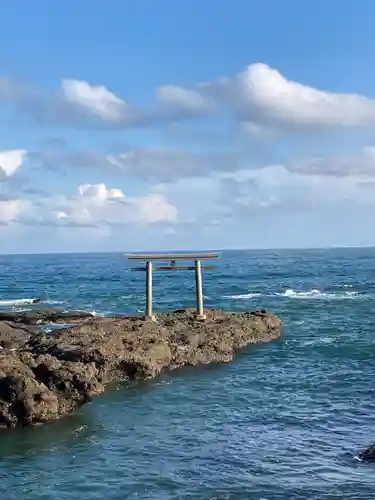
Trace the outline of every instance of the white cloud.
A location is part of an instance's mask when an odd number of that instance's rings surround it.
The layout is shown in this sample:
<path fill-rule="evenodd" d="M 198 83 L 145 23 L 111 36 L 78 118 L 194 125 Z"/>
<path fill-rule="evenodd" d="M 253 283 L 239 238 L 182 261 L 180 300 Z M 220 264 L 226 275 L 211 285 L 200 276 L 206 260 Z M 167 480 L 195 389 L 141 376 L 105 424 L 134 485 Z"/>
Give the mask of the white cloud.
<path fill-rule="evenodd" d="M 271 165 L 265 168 L 254 170 L 246 170 L 223 177 L 221 186 L 223 203 L 227 203 L 239 212 L 248 213 L 267 210 L 276 212 L 280 210 L 292 212 L 297 212 L 302 209 L 307 210 L 319 209 L 323 206 L 330 207 L 343 203 L 368 204 L 375 204 L 375 198 L 364 195 L 361 183 L 355 178 L 345 177 L 338 179 L 337 177 L 315 174 L 307 175 L 289 171 L 284 165 Z"/>
<path fill-rule="evenodd" d="M 230 206 L 242 207 L 247 210 L 269 210 L 273 207 L 288 207 L 288 211 L 301 207 L 316 207 L 320 204 L 345 203 L 343 202 L 372 204 L 373 187 L 375 183 L 375 147 L 370 145 L 352 153 L 314 158 L 304 158 L 277 165 L 257 163 L 256 168 L 251 164 L 251 158 L 229 153 L 194 153 L 181 150 L 139 149 L 116 155 L 108 155 L 97 152 L 71 152 L 66 148 L 53 152 L 49 151 L 46 158 L 43 153 L 29 157 L 34 161 L 37 159 L 49 168 L 60 164 L 78 169 L 82 166 L 100 168 L 104 171 L 110 168 L 127 177 L 136 177 L 156 183 L 150 195 L 130 197 L 120 189 L 107 187 L 104 183 L 93 184 L 87 183 L 80 185 L 74 197 L 59 197 L 44 203 L 44 209 L 48 204 L 49 214 L 54 213 L 53 221 L 66 224 L 72 222 L 90 224 L 152 223 L 166 220 L 173 221 L 177 219 L 176 206 L 180 220 L 200 222 L 199 213 L 206 213 L 206 218 L 212 220 L 221 214 L 230 212 Z M 36 218 L 42 222 L 45 218 L 46 210 Z M 10 190 L 2 200 L 12 199 Z"/>
<path fill-rule="evenodd" d="M 15 150 L 0 151 L 0 180 L 1 178 L 1 174 L 7 177 L 14 175 L 17 170 L 21 167 L 24 161 L 27 151 L 20 149 Z"/>
<path fill-rule="evenodd" d="M 152 193 L 145 196 L 135 197 L 126 197 L 120 189 L 114 188 L 108 188 L 103 184 L 85 184 L 78 187 L 77 196 L 58 200 L 52 200 L 52 204 L 59 209 L 54 213 L 59 214 L 57 219 L 67 225 L 71 224 L 82 224 L 102 226 L 107 225 L 113 226 L 131 224 L 138 224 L 147 225 L 159 222 L 174 222 L 177 218 L 177 211 L 175 207 L 168 203 L 165 197 Z"/>
<path fill-rule="evenodd" d="M 195 234 L 200 239 L 206 229 L 210 231 L 238 231 L 244 234 L 252 227 L 252 221 L 272 216 L 264 221 L 272 226 L 273 217 L 296 214 L 328 213 L 343 208 L 349 211 L 356 207 L 365 210 L 375 207 L 375 174 L 370 173 L 366 177 L 358 175 L 338 175 L 314 171 L 308 172 L 295 163 L 292 168 L 288 165 L 270 165 L 256 169 L 246 168 L 234 171 L 221 171 L 206 176 L 185 178 L 157 185 L 147 194 L 140 196 L 128 196 L 121 189 L 107 186 L 103 183 L 85 183 L 78 186 L 75 194 L 25 199 L 7 199 L 0 202 L 0 225 L 17 226 L 52 226 L 56 228 L 84 228 L 100 231 L 94 234 L 108 235 L 115 234 L 115 227 L 126 227 L 126 231 L 134 229 L 136 239 L 140 227 L 148 226 L 150 231 L 153 225 L 161 225 L 160 234 L 169 235 L 170 243 L 179 240 L 184 233 L 185 246 Z"/>
<path fill-rule="evenodd" d="M 353 153 L 339 154 L 322 157 L 317 157 L 291 162 L 288 166 L 289 170 L 300 174 L 311 175 L 315 174 L 324 176 L 343 177 L 352 177 L 360 179 L 375 178 L 375 146 L 367 146 Z"/>
<path fill-rule="evenodd" d="M 127 116 L 128 110 L 128 106 L 125 101 L 116 96 L 105 87 L 101 85 L 94 86 L 85 81 L 69 79 L 62 80 L 63 97 L 66 102 L 71 104 L 81 110 L 97 117 L 106 122 L 122 122 Z"/>
<path fill-rule="evenodd" d="M 84 184 L 79 186 L 75 196 L 70 196 L 63 195 L 35 200 L 29 200 L 13 199 L 0 201 L 0 223 L 9 224 L 16 222 L 20 224 L 95 227 L 131 225 L 150 225 L 162 222 L 174 223 L 177 219 L 177 209 L 169 203 L 164 195 L 155 193 L 150 193 L 144 196 L 136 197 L 126 197 L 120 188 L 108 188 L 103 184 Z"/>
<path fill-rule="evenodd" d="M 126 175 L 156 182 L 166 182 L 188 177 L 209 175 L 211 172 L 220 171 L 237 170 L 242 153 L 229 151 L 223 152 L 193 152 L 180 149 L 140 148 L 113 155 L 92 151 L 85 151 L 53 150 L 31 154 L 30 158 L 35 162 L 49 169 L 59 169 L 63 167 L 80 168 L 84 167 L 118 171 Z"/>
<path fill-rule="evenodd" d="M 113 228 L 123 226 L 133 227 L 129 232 L 149 234 L 138 230 L 140 226 L 154 226 L 153 231 L 176 239 L 184 227 L 193 234 L 197 227 L 219 227 L 226 224 L 239 232 L 246 231 L 253 218 L 273 215 L 338 210 L 345 205 L 348 213 L 354 205 L 364 212 L 375 205 L 375 146 L 369 145 L 356 152 L 318 155 L 281 162 L 277 152 L 290 157 L 291 148 L 285 153 L 286 145 L 297 144 L 299 151 L 313 147 L 311 142 L 302 142 L 310 132 L 323 131 L 341 131 L 341 135 L 333 138 L 341 140 L 344 131 L 375 127 L 375 99 L 361 95 L 323 90 L 292 80 L 263 63 L 256 63 L 239 73 L 188 88 L 167 84 L 156 89 L 152 105 L 146 110 L 139 110 L 124 98 L 102 85 L 94 85 L 82 79 L 64 79 L 53 94 L 19 85 L 6 78 L 0 78 L 0 98 L 13 104 L 17 115 L 44 125 L 55 124 L 71 127 L 142 127 L 161 124 L 165 129 L 182 126 L 177 121 L 192 118 L 189 124 L 181 127 L 192 129 L 191 139 L 185 149 L 176 147 L 176 137 L 162 135 L 165 146 L 124 147 L 112 154 L 98 150 L 74 151 L 66 144 L 50 143 L 44 151 L 29 153 L 22 149 L 0 151 L 0 225 L 17 228 L 24 224 L 64 228 L 76 226 L 89 233 L 114 234 Z M 49 170 L 48 182 L 54 171 L 68 172 L 64 185 L 73 175 L 83 183 L 68 194 L 49 196 L 39 190 L 45 180 L 39 166 Z M 108 186 L 107 171 L 112 179 L 123 175 L 124 180 L 136 178 L 150 187 L 141 195 L 133 196 L 125 189 Z M 93 183 L 82 182 L 83 168 L 95 168 Z M 306 133 L 305 138 L 282 143 L 282 135 Z M 31 179 L 18 174 L 26 162 Z M 271 147 L 269 142 L 250 140 L 255 138 L 277 139 Z M 194 120 L 206 116 L 214 116 L 213 120 Z M 97 183 L 98 175 L 103 176 L 106 183 Z M 332 149 L 332 145 L 325 141 L 321 147 Z M 355 141 L 361 140 L 359 134 L 352 135 Z M 204 135 L 212 131 L 211 141 Z"/>
<path fill-rule="evenodd" d="M 27 213 L 30 208 L 30 203 L 28 200 L 14 199 L 12 200 L 8 200 L 0 201 L 0 224 L 8 224 L 20 220 L 23 214 Z"/>
<path fill-rule="evenodd" d="M 156 183 L 171 183 L 182 179 L 206 177 L 223 172 L 234 172 L 253 165 L 259 168 L 264 165 L 265 160 L 253 150 L 221 151 L 196 152 L 182 149 L 142 148 L 130 150 L 117 154 L 107 154 L 97 151 L 73 151 L 66 148 L 60 149 L 43 151 L 29 154 L 30 162 L 50 170 L 92 168 L 99 169 L 103 172 L 110 171 L 120 173 L 126 177 L 133 177 Z M 350 153 L 292 159 L 284 166 L 288 171 L 308 175 L 317 174 L 322 175 L 372 177 L 375 173 L 375 146 L 369 145 Z"/>
<path fill-rule="evenodd" d="M 78 187 L 78 192 L 80 196 L 86 198 L 91 199 L 94 203 L 99 204 L 105 203 L 109 200 L 124 199 L 124 195 L 122 191 L 116 188 L 108 189 L 103 182 L 95 185 L 91 184 L 83 184 Z"/>
<path fill-rule="evenodd" d="M 122 99 L 114 94 L 103 85 L 93 85 L 83 80 L 69 79 L 63 79 L 57 92 L 50 94 L 43 90 L 22 85 L 7 78 L 0 78 L 0 100 L 13 104 L 17 118 L 21 119 L 25 117 L 43 125 L 49 125 L 53 123 L 70 127 L 84 127 L 88 128 L 100 126 L 104 127 L 137 126 L 143 119 L 142 114 Z"/>
<path fill-rule="evenodd" d="M 126 174 L 158 182 L 163 181 L 170 181 L 193 176 L 205 176 L 210 174 L 210 172 L 233 170 L 237 168 L 241 154 L 229 151 L 223 152 L 194 152 L 176 149 L 145 148 L 128 151 L 116 156 L 106 156 L 106 162 L 119 168 Z"/>
<path fill-rule="evenodd" d="M 44 92 L 19 85 L 6 78 L 0 79 L 0 98 L 12 102 L 18 110 L 40 122 L 46 123 L 55 122 L 72 126 L 89 126 L 93 124 L 108 127 L 137 127 L 169 121 L 182 120 L 216 112 L 223 108 L 243 124 L 248 132 L 257 136 L 265 134 L 264 129 L 282 132 L 305 132 L 313 130 L 348 129 L 375 125 L 375 99 L 353 93 L 339 93 L 316 88 L 287 78 L 277 70 L 263 63 L 254 63 L 236 75 L 212 80 L 202 84 L 198 83 L 191 88 L 175 85 L 167 84 L 157 88 L 155 102 L 148 110 L 138 110 L 121 97 L 114 94 L 103 85 L 93 85 L 84 80 L 74 79 L 63 79 L 60 91 L 51 96 Z"/>
<path fill-rule="evenodd" d="M 200 93 L 198 91 L 185 89 L 185 88 L 172 85 L 165 85 L 158 88 L 156 92 L 156 97 L 158 102 L 166 107 L 167 110 L 173 110 L 177 112 L 182 111 L 189 111 L 193 113 L 201 113 L 209 110 L 210 106 L 210 102 Z"/>
<path fill-rule="evenodd" d="M 256 168 L 251 166 L 251 158 L 239 160 L 235 155 L 217 153 L 208 155 L 174 150 L 142 149 L 113 156 L 90 152 L 87 156 L 84 152 L 69 153 L 65 148 L 63 157 L 49 158 L 48 166 L 62 162 L 76 168 L 92 165 L 106 169 L 110 167 L 128 176 L 137 176 L 157 183 L 151 195 L 129 198 L 119 189 L 108 188 L 103 184 L 81 184 L 74 199 L 62 199 L 59 205 L 54 199 L 54 210 L 59 224 L 88 224 L 155 223 L 165 221 L 176 221 L 177 225 L 186 224 L 212 224 L 230 218 L 235 225 L 236 217 L 263 212 L 296 212 L 317 209 L 322 206 L 331 207 L 342 204 L 371 205 L 375 202 L 375 147 L 368 146 L 354 153 L 316 158 L 304 158 L 283 164 L 258 164 Z"/>
<path fill-rule="evenodd" d="M 218 172 L 210 177 L 183 179 L 175 182 L 160 184 L 157 188 L 158 192 L 165 194 L 178 209 L 179 217 L 179 227 L 188 224 L 194 227 L 216 226 L 222 224 L 226 227 L 228 222 L 231 227 L 241 227 L 244 232 L 250 227 L 252 218 L 263 214 L 271 217 L 268 222 L 272 224 L 272 217 L 284 214 L 314 213 L 325 209 L 327 213 L 340 207 L 375 207 L 375 168 L 366 175 L 337 175 L 333 166 L 330 172 L 299 168 L 297 162 L 292 165 L 269 165 L 262 168 L 250 168 L 229 172 Z"/>
<path fill-rule="evenodd" d="M 337 93 L 325 91 L 287 79 L 278 71 L 261 62 L 249 66 L 246 70 L 232 78 L 224 78 L 202 85 L 202 92 L 214 95 L 217 100 L 233 106 L 238 116 L 244 121 L 248 120 L 253 124 L 259 122 L 274 127 L 285 127 L 293 129 L 325 128 L 334 127 L 342 128 L 375 125 L 375 100 L 361 95 L 347 93 Z"/>
<path fill-rule="evenodd" d="M 125 205 L 130 209 L 131 217 L 134 221 L 139 221 L 145 224 L 152 224 L 160 222 L 177 222 L 177 208 L 167 202 L 164 195 L 155 193 L 148 194 L 149 195 L 137 198 L 130 198 Z"/>

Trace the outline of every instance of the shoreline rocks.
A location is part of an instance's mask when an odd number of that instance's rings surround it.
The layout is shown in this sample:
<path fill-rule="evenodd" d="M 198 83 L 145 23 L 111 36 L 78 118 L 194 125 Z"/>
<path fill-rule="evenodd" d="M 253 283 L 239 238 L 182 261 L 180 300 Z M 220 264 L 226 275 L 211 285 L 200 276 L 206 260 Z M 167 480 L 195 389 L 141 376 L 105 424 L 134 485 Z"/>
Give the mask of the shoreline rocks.
<path fill-rule="evenodd" d="M 45 422 L 57 419 L 104 392 L 106 386 L 112 382 L 127 382 L 139 379 L 152 379 L 166 369 L 174 369 L 187 365 L 230 362 L 236 351 L 250 344 L 263 343 L 276 339 L 280 336 L 282 322 L 275 316 L 264 311 L 249 313 L 230 313 L 218 310 L 206 310 L 207 318 L 204 322 L 197 320 L 195 310 L 185 310 L 157 315 L 155 323 L 136 318 L 95 318 L 85 315 L 80 323 L 73 327 L 60 329 L 49 335 L 30 327 L 31 319 L 26 317 L 27 324 L 17 321 L 0 323 L 0 428 L 11 428 Z"/>
<path fill-rule="evenodd" d="M 5 321 L 9 321 L 15 323 L 21 323 L 25 325 L 33 325 L 53 323 L 75 323 L 90 318 L 94 318 L 93 314 L 82 311 L 77 311 L 65 312 L 54 309 L 47 308 L 36 310 L 19 312 L 15 311 L 6 312 L 0 311 L 0 322 Z"/>

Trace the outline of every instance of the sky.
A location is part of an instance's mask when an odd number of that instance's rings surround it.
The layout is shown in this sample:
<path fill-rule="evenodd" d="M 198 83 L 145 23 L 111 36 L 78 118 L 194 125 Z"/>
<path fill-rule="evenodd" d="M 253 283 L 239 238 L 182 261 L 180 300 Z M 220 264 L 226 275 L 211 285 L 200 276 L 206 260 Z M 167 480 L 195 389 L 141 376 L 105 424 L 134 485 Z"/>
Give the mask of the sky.
<path fill-rule="evenodd" d="M 0 11 L 0 253 L 91 252 L 152 250 L 319 247 L 375 245 L 375 40 L 373 33 L 375 6 L 374 0 L 179 0 L 139 0 L 135 2 L 116 0 L 1 0 Z"/>

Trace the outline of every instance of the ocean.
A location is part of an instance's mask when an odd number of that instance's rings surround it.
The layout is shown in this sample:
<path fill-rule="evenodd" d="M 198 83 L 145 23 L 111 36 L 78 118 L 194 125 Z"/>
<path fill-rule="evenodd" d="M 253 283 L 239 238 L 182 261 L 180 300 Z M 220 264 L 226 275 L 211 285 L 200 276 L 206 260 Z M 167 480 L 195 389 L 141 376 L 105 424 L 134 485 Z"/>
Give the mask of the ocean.
<path fill-rule="evenodd" d="M 264 308 L 279 315 L 285 323 L 281 339 L 266 345 L 254 346 L 239 352 L 232 364 L 186 369 L 168 373 L 153 381 L 115 386 L 106 393 L 62 420 L 34 428 L 22 429 L 0 435 L 0 499 L 5 500 L 116 500 L 125 499 L 164 500 L 168 499 L 235 500 L 316 500 L 350 499 L 373 500 L 375 464 L 365 464 L 356 458 L 357 453 L 375 441 L 375 249 L 358 249 L 238 251 L 224 251 L 217 263 L 217 270 L 204 273 L 205 306 L 237 311 Z M 106 315 L 116 313 L 136 314 L 144 309 L 144 273 L 131 273 L 129 264 L 122 254 L 0 256 L 0 309 L 30 309 L 30 299 L 41 298 L 48 307 L 83 310 Z M 155 310 L 163 311 L 194 305 L 194 275 L 190 272 L 154 273 Z"/>

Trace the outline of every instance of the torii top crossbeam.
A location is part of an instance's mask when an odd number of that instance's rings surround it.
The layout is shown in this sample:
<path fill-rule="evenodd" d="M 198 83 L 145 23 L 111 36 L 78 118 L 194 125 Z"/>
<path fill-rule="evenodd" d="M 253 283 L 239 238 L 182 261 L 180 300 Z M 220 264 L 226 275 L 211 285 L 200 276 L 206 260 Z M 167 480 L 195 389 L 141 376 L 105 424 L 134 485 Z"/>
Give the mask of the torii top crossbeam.
<path fill-rule="evenodd" d="M 219 257 L 220 253 L 177 253 L 163 254 L 152 253 L 148 254 L 131 254 L 127 255 L 128 260 L 146 261 L 146 267 L 141 267 L 133 268 L 134 271 L 146 271 L 146 312 L 145 317 L 150 320 L 154 320 L 152 309 L 152 273 L 153 269 L 166 271 L 195 270 L 196 293 L 197 309 L 197 319 L 205 319 L 203 304 L 202 269 L 215 269 L 215 266 L 201 266 L 201 260 L 215 259 Z M 178 260 L 191 260 L 195 261 L 194 266 L 176 266 L 175 263 Z M 168 261 L 170 265 L 157 266 L 153 268 L 152 261 Z"/>
<path fill-rule="evenodd" d="M 152 253 L 148 254 L 128 254 L 127 258 L 131 260 L 163 260 L 167 261 L 174 260 L 184 260 L 207 259 L 213 259 L 219 257 L 220 253 L 187 253 L 163 254 Z"/>

